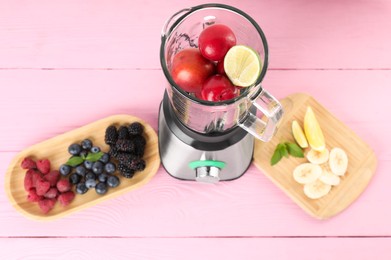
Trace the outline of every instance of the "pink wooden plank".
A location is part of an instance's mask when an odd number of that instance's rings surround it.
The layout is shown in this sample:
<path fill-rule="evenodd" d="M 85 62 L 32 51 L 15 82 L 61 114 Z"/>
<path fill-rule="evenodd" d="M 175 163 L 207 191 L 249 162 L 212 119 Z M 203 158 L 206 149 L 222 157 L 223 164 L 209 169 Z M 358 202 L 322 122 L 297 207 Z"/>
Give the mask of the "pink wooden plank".
<path fill-rule="evenodd" d="M 159 52 L 161 28 L 168 17 L 180 9 L 206 2 L 201 0 L 181 0 L 159 1 L 127 0 L 116 1 L 104 0 L 72 1 L 52 1 L 48 0 L 28 1 L 1 1 L 0 10 L 7 10 L 2 12 L 0 24 L 0 68 L 160 68 L 158 56 Z M 391 9 L 391 2 L 386 0 L 366 1 L 308 1 L 304 0 L 286 1 L 280 0 L 276 1 L 226 0 L 221 2 L 235 6 L 250 14 L 264 29 L 270 43 L 271 68 L 305 69 L 310 68 L 391 68 L 391 52 L 387 51 L 391 45 L 391 38 L 387 32 L 391 27 L 389 16 Z"/>
<path fill-rule="evenodd" d="M 119 259 L 198 259 L 299 259 L 308 260 L 317 259 L 321 260 L 332 259 L 373 259 L 375 255 L 377 259 L 389 259 L 391 253 L 390 238 L 319 238 L 315 239 L 307 238 L 214 238 L 175 238 L 171 239 L 153 238 L 97 238 L 93 239 L 75 238 L 51 238 L 27 239 L 23 238 L 7 239 L 2 238 L 0 242 L 3 259 L 15 259 L 26 258 L 26 251 L 29 259 L 60 259 Z"/>

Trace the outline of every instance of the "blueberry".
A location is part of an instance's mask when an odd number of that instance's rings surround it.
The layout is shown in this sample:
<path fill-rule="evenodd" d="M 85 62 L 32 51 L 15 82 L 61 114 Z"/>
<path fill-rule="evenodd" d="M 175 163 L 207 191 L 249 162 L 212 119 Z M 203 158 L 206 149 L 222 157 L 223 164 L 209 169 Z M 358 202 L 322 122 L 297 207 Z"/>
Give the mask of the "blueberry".
<path fill-rule="evenodd" d="M 96 175 L 94 173 L 90 172 L 88 172 L 85 176 L 85 180 L 93 179 L 94 181 L 96 179 Z"/>
<path fill-rule="evenodd" d="M 120 182 L 119 178 L 117 176 L 113 175 L 112 175 L 108 177 L 107 182 L 108 186 L 113 187 L 113 188 L 119 186 Z"/>
<path fill-rule="evenodd" d="M 81 176 L 75 173 L 74 173 L 70 175 L 69 178 L 71 184 L 78 184 L 80 182 L 81 178 Z"/>
<path fill-rule="evenodd" d="M 101 195 L 105 194 L 107 191 L 107 185 L 105 183 L 101 182 L 100 182 L 95 186 L 96 193 L 100 194 Z"/>
<path fill-rule="evenodd" d="M 103 173 L 103 163 L 99 161 L 95 162 L 94 162 L 92 167 L 92 171 L 96 174 L 100 174 Z"/>
<path fill-rule="evenodd" d="M 104 164 L 108 163 L 110 159 L 110 155 L 108 153 L 104 153 L 100 159 L 98 160 L 100 161 L 104 163 Z"/>
<path fill-rule="evenodd" d="M 71 172 L 71 167 L 68 165 L 64 164 L 60 166 L 59 171 L 61 175 L 66 176 Z"/>
<path fill-rule="evenodd" d="M 84 163 L 85 168 L 88 169 L 92 169 L 93 164 L 94 163 L 88 160 L 85 160 Z"/>
<path fill-rule="evenodd" d="M 80 145 L 75 143 L 75 144 L 70 145 L 68 148 L 68 152 L 72 155 L 79 155 L 82 150 L 82 149 Z"/>
<path fill-rule="evenodd" d="M 116 167 L 114 163 L 108 162 L 110 163 L 108 163 L 104 166 L 105 172 L 110 173 L 108 174 L 112 174 L 116 171 Z"/>
<path fill-rule="evenodd" d="M 82 148 L 86 150 L 90 150 L 91 149 L 93 145 L 91 140 L 87 139 L 84 139 L 81 143 Z"/>
<path fill-rule="evenodd" d="M 105 183 L 107 181 L 108 175 L 105 173 L 100 174 L 98 176 L 98 180 L 101 182 Z"/>
<path fill-rule="evenodd" d="M 76 192 L 80 194 L 83 194 L 87 192 L 88 190 L 88 189 L 85 184 L 84 182 L 81 182 L 77 184 L 76 187 Z"/>
<path fill-rule="evenodd" d="M 99 153 L 100 152 L 100 148 L 96 146 L 94 146 L 91 148 L 91 152 L 94 153 Z"/>
<path fill-rule="evenodd" d="M 88 153 L 88 151 L 84 150 L 82 150 L 79 155 L 81 157 L 84 159 L 87 157 Z"/>
<path fill-rule="evenodd" d="M 76 167 L 75 172 L 79 175 L 83 177 L 86 175 L 86 171 L 87 171 L 85 167 L 81 165 Z"/>
<path fill-rule="evenodd" d="M 96 182 L 95 179 L 88 179 L 87 181 L 86 179 L 85 185 L 86 187 L 90 189 L 90 188 L 94 188 L 96 186 Z"/>

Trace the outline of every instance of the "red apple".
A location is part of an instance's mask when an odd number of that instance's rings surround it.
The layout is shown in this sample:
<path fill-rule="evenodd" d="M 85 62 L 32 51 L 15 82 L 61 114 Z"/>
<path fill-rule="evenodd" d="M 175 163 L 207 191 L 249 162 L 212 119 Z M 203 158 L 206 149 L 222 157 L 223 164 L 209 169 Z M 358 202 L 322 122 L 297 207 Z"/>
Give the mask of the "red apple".
<path fill-rule="evenodd" d="M 238 88 L 234 86 L 226 76 L 215 74 L 207 79 L 203 84 L 201 92 L 195 95 L 199 98 L 208 101 L 222 101 L 231 99 L 236 97 L 239 93 Z"/>
<path fill-rule="evenodd" d="M 215 67 L 214 63 L 208 60 L 201 55 L 198 49 L 194 48 L 188 48 L 179 52 L 174 56 L 172 64 L 171 75 L 175 83 L 181 88 L 185 91 L 190 92 L 200 92 L 203 84 L 205 80 L 215 72 Z"/>
<path fill-rule="evenodd" d="M 232 30 L 228 26 L 221 24 L 214 24 L 204 29 L 200 34 L 198 42 L 200 51 L 203 56 L 208 59 L 214 61 L 218 61 L 223 60 L 225 55 L 232 46 L 236 45 L 236 37 Z"/>
<path fill-rule="evenodd" d="M 227 75 L 225 74 L 224 65 L 224 60 L 222 60 L 218 62 L 216 66 L 217 72 L 217 74 L 223 75 Z"/>

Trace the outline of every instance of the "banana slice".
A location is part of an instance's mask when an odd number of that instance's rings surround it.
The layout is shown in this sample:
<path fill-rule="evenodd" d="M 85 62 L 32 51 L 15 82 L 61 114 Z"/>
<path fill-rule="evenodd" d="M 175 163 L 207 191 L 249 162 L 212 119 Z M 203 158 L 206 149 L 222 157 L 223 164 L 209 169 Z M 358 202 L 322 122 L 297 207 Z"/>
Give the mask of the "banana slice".
<path fill-rule="evenodd" d="M 329 159 L 329 150 L 326 148 L 320 151 L 319 151 L 312 149 L 308 152 L 306 156 L 309 162 L 313 163 L 314 164 L 321 164 L 326 163 Z"/>
<path fill-rule="evenodd" d="M 340 181 L 340 177 L 332 173 L 328 168 L 329 167 L 323 167 L 322 165 L 322 173 L 320 177 L 319 176 L 319 180 L 326 184 L 330 185 L 335 186 L 339 185 Z"/>
<path fill-rule="evenodd" d="M 311 199 L 317 199 L 322 197 L 326 195 L 330 192 L 331 188 L 331 185 L 326 184 L 321 181 L 318 179 L 313 182 L 305 184 L 304 187 L 304 194 Z"/>
<path fill-rule="evenodd" d="M 332 172 L 333 173 L 339 176 L 343 176 L 346 173 L 348 165 L 348 159 L 347 155 L 344 150 L 343 150 L 340 148 L 333 148 L 330 152 L 329 161 L 329 165 Z"/>
<path fill-rule="evenodd" d="M 294 179 L 299 183 L 304 184 L 310 183 L 313 182 L 319 178 L 322 173 L 322 168 L 318 165 L 310 163 L 304 163 L 299 165 L 294 169 L 293 174 Z"/>

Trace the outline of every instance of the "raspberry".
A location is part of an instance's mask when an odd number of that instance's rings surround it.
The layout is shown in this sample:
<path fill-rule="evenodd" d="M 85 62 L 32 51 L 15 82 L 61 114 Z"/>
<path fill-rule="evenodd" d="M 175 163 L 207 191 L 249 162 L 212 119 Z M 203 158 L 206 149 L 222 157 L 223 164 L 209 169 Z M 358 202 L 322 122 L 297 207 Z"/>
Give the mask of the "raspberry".
<path fill-rule="evenodd" d="M 74 192 L 72 191 L 66 191 L 68 192 L 61 193 L 58 198 L 58 200 L 62 206 L 66 206 L 71 203 L 75 196 Z"/>
<path fill-rule="evenodd" d="M 56 201 L 55 199 L 41 199 L 43 200 L 38 201 L 39 206 L 43 213 L 46 214 L 52 209 L 53 209 L 54 205 L 55 205 Z"/>
<path fill-rule="evenodd" d="M 107 128 L 105 134 L 105 143 L 109 145 L 114 145 L 116 142 L 118 138 L 118 133 L 116 127 L 112 125 Z"/>
<path fill-rule="evenodd" d="M 141 135 L 143 132 L 143 126 L 142 124 L 138 122 L 133 122 L 135 123 L 131 123 L 128 127 L 128 131 L 130 135 Z"/>
<path fill-rule="evenodd" d="M 60 174 L 59 171 L 55 170 L 50 171 L 48 174 L 47 173 L 44 177 L 44 179 L 48 181 L 50 183 L 51 187 L 55 187 L 57 183 L 60 178 Z"/>
<path fill-rule="evenodd" d="M 42 174 L 46 174 L 50 172 L 50 161 L 47 159 L 41 159 L 43 160 L 38 160 L 36 163 L 38 169 Z"/>
<path fill-rule="evenodd" d="M 38 195 L 37 196 L 36 190 L 35 188 L 31 188 L 28 193 L 27 198 L 28 201 L 33 202 L 37 202 L 43 199 L 43 197 Z"/>
<path fill-rule="evenodd" d="M 33 171 L 32 173 L 32 177 L 33 187 L 36 187 L 37 183 L 38 180 L 42 180 L 43 179 L 42 175 L 39 171 L 35 170 L 31 170 Z"/>
<path fill-rule="evenodd" d="M 121 139 L 119 139 L 116 143 L 116 148 L 120 151 L 125 152 L 129 152 L 131 153 L 135 151 L 135 143 L 134 145 L 133 141 Z"/>
<path fill-rule="evenodd" d="M 45 198 L 52 199 L 56 198 L 58 194 L 58 192 L 57 188 L 53 187 L 49 189 L 44 195 Z"/>
<path fill-rule="evenodd" d="M 130 138 L 128 130 L 126 126 L 120 126 L 118 130 L 118 139 L 121 140 L 128 140 Z"/>
<path fill-rule="evenodd" d="M 25 176 L 24 179 L 24 187 L 26 191 L 28 191 L 36 186 L 33 183 L 33 173 L 36 171 L 33 169 L 31 169 L 27 171 Z"/>
<path fill-rule="evenodd" d="M 68 179 L 62 179 L 58 181 L 56 186 L 59 192 L 63 193 L 64 192 L 70 191 L 71 189 L 71 185 Z"/>
<path fill-rule="evenodd" d="M 42 179 L 38 179 L 40 180 L 37 180 L 36 185 L 36 191 L 37 195 L 41 196 L 45 194 L 50 188 L 50 184 L 49 182 Z"/>
<path fill-rule="evenodd" d="M 24 169 L 31 169 L 36 168 L 36 164 L 34 160 L 28 157 L 24 158 L 21 164 L 21 167 Z"/>

